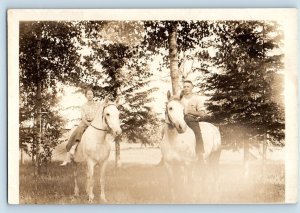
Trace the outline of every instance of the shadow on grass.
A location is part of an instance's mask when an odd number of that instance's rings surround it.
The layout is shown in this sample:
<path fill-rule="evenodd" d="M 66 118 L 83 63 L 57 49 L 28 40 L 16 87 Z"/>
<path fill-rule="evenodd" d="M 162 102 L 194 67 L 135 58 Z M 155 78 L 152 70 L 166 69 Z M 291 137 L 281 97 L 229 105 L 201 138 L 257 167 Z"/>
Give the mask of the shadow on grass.
<path fill-rule="evenodd" d="M 284 185 L 284 165 L 274 164 L 268 165 L 264 175 L 261 174 L 261 168 L 256 165 L 252 165 L 250 174 L 246 179 L 243 175 L 243 169 L 241 165 L 221 165 L 220 170 L 218 191 L 214 191 L 217 183 L 210 179 L 209 172 L 201 170 L 195 172 L 195 180 L 184 186 L 180 180 L 176 184 L 176 197 L 175 201 L 171 201 L 169 192 L 169 188 L 166 171 L 163 167 L 158 167 L 146 165 L 124 165 L 120 168 L 115 168 L 112 163 L 108 167 L 106 177 L 106 194 L 109 204 L 149 204 L 184 203 L 277 203 L 284 202 L 284 196 L 285 192 Z M 25 204 L 84 204 L 88 203 L 85 191 L 85 169 L 84 165 L 79 165 L 78 181 L 80 190 L 79 198 L 73 196 L 74 187 L 72 170 L 71 166 L 64 167 L 60 167 L 58 162 L 54 162 L 48 165 L 47 171 L 44 169 L 39 177 L 34 177 L 34 166 L 29 163 L 20 166 L 20 203 Z M 99 175 L 99 170 L 97 166 L 95 169 L 95 182 L 94 191 L 96 204 L 101 203 L 99 196 L 100 192 Z"/>

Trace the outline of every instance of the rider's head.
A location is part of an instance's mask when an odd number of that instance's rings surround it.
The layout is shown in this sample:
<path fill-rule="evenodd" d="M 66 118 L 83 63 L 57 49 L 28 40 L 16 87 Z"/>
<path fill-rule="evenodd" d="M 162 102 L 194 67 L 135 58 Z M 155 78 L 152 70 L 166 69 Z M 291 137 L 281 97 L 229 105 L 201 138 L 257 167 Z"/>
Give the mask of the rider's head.
<path fill-rule="evenodd" d="M 85 94 L 86 98 L 90 101 L 93 100 L 94 94 L 93 90 L 91 88 L 87 88 L 85 92 Z"/>
<path fill-rule="evenodd" d="M 192 82 L 188 80 L 185 80 L 183 84 L 183 95 L 188 95 L 192 94 L 193 87 L 194 87 Z"/>

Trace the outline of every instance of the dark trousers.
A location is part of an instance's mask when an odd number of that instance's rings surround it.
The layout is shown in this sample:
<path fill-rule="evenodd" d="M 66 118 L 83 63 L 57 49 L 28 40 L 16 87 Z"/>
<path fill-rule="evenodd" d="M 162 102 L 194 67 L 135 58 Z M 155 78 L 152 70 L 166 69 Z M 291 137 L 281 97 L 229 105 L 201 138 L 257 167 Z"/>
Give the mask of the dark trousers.
<path fill-rule="evenodd" d="M 66 146 L 66 150 L 69 151 L 70 151 L 71 147 L 77 143 L 79 143 L 83 134 L 87 128 L 89 126 L 85 125 L 82 124 L 78 126 L 73 132 L 70 137 Z"/>
<path fill-rule="evenodd" d="M 204 153 L 204 149 L 202 136 L 201 131 L 199 124 L 199 120 L 198 118 L 193 116 L 185 115 L 185 120 L 187 124 L 193 131 L 195 135 L 196 139 L 196 155 L 198 156 Z"/>

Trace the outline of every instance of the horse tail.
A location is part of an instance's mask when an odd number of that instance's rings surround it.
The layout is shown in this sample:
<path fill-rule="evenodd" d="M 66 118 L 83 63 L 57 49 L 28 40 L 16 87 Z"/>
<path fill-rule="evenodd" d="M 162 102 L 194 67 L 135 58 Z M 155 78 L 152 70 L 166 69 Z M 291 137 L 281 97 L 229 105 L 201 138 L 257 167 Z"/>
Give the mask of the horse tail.
<path fill-rule="evenodd" d="M 213 148 L 211 152 L 209 157 L 209 161 L 212 166 L 217 166 L 219 163 L 219 161 L 221 153 L 221 136 L 219 128 L 216 126 L 214 126 L 214 131 L 215 129 L 213 136 L 212 141 L 213 139 Z"/>
<path fill-rule="evenodd" d="M 215 126 L 214 127 L 213 142 L 213 149 L 212 151 L 214 152 L 220 150 L 221 146 L 221 136 L 219 127 Z"/>

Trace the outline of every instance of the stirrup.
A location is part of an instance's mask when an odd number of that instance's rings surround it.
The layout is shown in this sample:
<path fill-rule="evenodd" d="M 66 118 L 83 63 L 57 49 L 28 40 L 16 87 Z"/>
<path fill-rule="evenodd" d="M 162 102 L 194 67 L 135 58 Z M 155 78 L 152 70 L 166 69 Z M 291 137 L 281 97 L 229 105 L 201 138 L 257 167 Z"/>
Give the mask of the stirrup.
<path fill-rule="evenodd" d="M 162 158 L 159 163 L 155 165 L 158 167 L 165 165 L 164 164 L 164 160 Z"/>
<path fill-rule="evenodd" d="M 65 166 L 70 163 L 72 162 L 70 161 L 64 161 L 64 162 L 59 165 L 61 166 Z"/>
<path fill-rule="evenodd" d="M 199 153 L 197 156 L 197 162 L 200 163 L 204 163 L 205 162 L 204 159 L 203 153 Z"/>
<path fill-rule="evenodd" d="M 74 158 L 74 155 L 72 153 L 68 152 L 67 151 L 67 155 L 63 163 L 60 164 L 60 166 L 65 166 L 70 163 L 71 163 Z"/>

